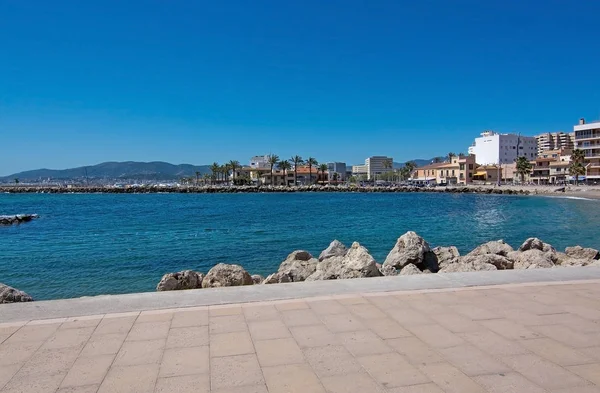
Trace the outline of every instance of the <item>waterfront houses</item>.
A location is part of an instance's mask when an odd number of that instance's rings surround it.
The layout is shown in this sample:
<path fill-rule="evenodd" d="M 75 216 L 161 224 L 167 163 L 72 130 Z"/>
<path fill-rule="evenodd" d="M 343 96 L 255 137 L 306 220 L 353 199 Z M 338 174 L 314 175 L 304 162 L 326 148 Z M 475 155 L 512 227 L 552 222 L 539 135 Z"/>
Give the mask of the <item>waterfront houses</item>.
<path fill-rule="evenodd" d="M 464 185 L 472 183 L 474 177 L 476 165 L 476 157 L 471 156 L 453 156 L 449 162 L 435 163 L 422 167 L 418 168 L 413 172 L 412 181 L 418 184 L 436 184 L 459 185 Z"/>
<path fill-rule="evenodd" d="M 575 148 L 584 151 L 584 166 L 586 171 L 585 178 L 586 181 L 596 181 L 600 180 L 600 121 L 588 123 L 583 118 L 579 120 L 579 124 L 574 126 L 575 140 Z"/>
<path fill-rule="evenodd" d="M 531 137 L 514 134 L 502 134 L 492 131 L 484 131 L 481 134 L 468 149 L 469 155 L 476 155 L 477 163 L 481 165 L 486 165 L 509 164 L 515 162 L 518 157 L 525 157 L 529 159 L 534 159 L 537 154 L 537 141 L 535 137 Z"/>

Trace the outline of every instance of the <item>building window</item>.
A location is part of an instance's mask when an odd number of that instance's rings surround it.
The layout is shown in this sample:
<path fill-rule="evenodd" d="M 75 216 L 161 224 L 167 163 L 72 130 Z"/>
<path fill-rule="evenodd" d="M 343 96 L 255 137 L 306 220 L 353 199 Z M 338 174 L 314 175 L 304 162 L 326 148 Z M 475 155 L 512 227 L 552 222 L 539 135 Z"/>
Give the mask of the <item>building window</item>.
<path fill-rule="evenodd" d="M 472 170 L 473 168 L 473 164 L 469 164 L 469 170 Z"/>

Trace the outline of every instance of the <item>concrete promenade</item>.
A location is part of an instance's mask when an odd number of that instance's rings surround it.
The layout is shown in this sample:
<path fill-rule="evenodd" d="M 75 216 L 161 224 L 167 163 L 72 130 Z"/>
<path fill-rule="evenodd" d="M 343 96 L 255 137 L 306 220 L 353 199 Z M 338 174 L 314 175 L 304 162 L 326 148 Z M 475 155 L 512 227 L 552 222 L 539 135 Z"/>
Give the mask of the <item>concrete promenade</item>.
<path fill-rule="evenodd" d="M 269 393 L 345 392 L 415 393 L 528 392 L 600 393 L 600 268 L 572 268 L 444 274 L 363 279 L 177 292 L 107 296 L 0 306 L 0 393 L 70 392 L 170 392 Z"/>

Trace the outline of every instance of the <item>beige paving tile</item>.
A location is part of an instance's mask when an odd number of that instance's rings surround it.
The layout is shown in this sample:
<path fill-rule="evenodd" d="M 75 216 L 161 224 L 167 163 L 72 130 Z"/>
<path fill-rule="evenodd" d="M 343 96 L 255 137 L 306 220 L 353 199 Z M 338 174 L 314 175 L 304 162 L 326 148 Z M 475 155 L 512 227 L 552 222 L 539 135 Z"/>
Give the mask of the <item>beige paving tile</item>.
<path fill-rule="evenodd" d="M 170 329 L 167 337 L 166 346 L 168 348 L 175 348 L 191 346 L 201 346 L 209 344 L 209 335 L 208 326 L 193 326 L 189 327 L 175 328 Z"/>
<path fill-rule="evenodd" d="M 388 315 L 382 311 L 378 308 L 367 302 L 366 304 L 357 304 L 346 306 L 349 311 L 360 318 L 364 320 L 379 319 L 388 318 Z"/>
<path fill-rule="evenodd" d="M 460 314 L 456 313 L 448 313 L 446 309 L 446 312 L 437 314 L 433 314 L 429 315 L 433 320 L 443 327 L 454 333 L 463 333 L 468 332 L 479 331 L 483 328 L 476 322 Z"/>
<path fill-rule="evenodd" d="M 316 314 L 320 315 L 324 315 L 343 314 L 349 312 L 343 305 L 338 302 L 334 300 L 321 300 L 319 301 L 309 301 L 307 302 L 309 306 Z"/>
<path fill-rule="evenodd" d="M 530 354 L 519 355 L 504 357 L 502 360 L 514 370 L 518 372 L 534 383 L 545 389 L 555 389 L 582 386 L 586 384 L 586 381 L 574 374 L 561 367 L 542 358 L 536 355 Z"/>
<path fill-rule="evenodd" d="M 407 329 L 429 346 L 436 348 L 443 348 L 455 346 L 463 344 L 464 340 L 460 337 L 439 325 L 435 324 L 436 325 L 427 325 L 409 326 Z"/>
<path fill-rule="evenodd" d="M 213 358 L 211 361 L 210 371 L 212 388 L 213 390 L 238 388 L 248 386 L 264 385 L 264 381 L 261 369 L 257 357 L 253 354 L 242 355 Z"/>
<path fill-rule="evenodd" d="M 497 319 L 501 316 L 486 309 L 478 307 L 473 304 L 469 304 L 467 305 L 453 305 L 449 306 L 450 309 L 472 320 L 482 320 Z"/>
<path fill-rule="evenodd" d="M 512 371 L 509 367 L 481 350 L 469 344 L 465 344 L 454 347 L 440 349 L 439 351 L 447 361 L 459 369 L 468 376 L 472 376 L 496 373 L 506 373 Z"/>
<path fill-rule="evenodd" d="M 151 311 L 142 311 L 136 320 L 136 324 L 140 323 L 151 322 L 163 322 L 167 321 L 169 322 L 172 320 L 174 312 L 171 310 L 155 310 Z"/>
<path fill-rule="evenodd" d="M 99 323 L 93 335 L 101 335 L 115 333 L 128 333 L 132 327 L 135 321 L 136 316 L 121 317 L 113 318 L 104 316 L 106 317 Z"/>
<path fill-rule="evenodd" d="M 243 315 L 242 309 L 241 305 L 220 305 L 216 306 L 209 306 L 209 318 L 220 316 L 239 315 Z"/>
<path fill-rule="evenodd" d="M 47 340 L 41 348 L 44 349 L 57 349 L 75 347 L 82 348 L 90 338 L 94 330 L 93 326 L 88 328 L 70 329 L 58 331 Z"/>
<path fill-rule="evenodd" d="M 70 348 L 63 348 L 61 349 L 40 349 L 28 360 L 18 372 L 18 376 L 28 376 L 35 377 L 39 375 L 50 375 L 65 374 L 73 364 L 77 358 L 79 351 L 78 349 Z"/>
<path fill-rule="evenodd" d="M 274 305 L 260 304 L 262 305 L 245 305 L 243 308 L 243 312 L 247 322 L 256 321 L 264 321 L 275 320 L 280 319 L 280 314 Z"/>
<path fill-rule="evenodd" d="M 372 377 L 365 373 L 355 373 L 353 374 L 325 377 L 320 380 L 328 393 L 341 393 L 356 392 L 383 393 L 384 391 L 375 381 Z"/>
<path fill-rule="evenodd" d="M 568 370 L 589 381 L 599 386 L 600 386 L 600 363 L 593 364 L 579 365 L 567 367 Z"/>
<path fill-rule="evenodd" d="M 100 385 L 113 362 L 114 355 L 102 355 L 100 356 L 80 358 L 79 357 L 73 365 L 62 382 L 61 387 L 81 386 L 90 385 Z"/>
<path fill-rule="evenodd" d="M 435 363 L 424 366 L 420 366 L 420 370 L 425 374 L 445 392 L 450 393 L 482 393 L 486 392 L 483 388 L 455 367 L 447 363 Z"/>
<path fill-rule="evenodd" d="M 128 333 L 111 333 L 113 334 L 98 335 L 100 336 L 92 335 L 92 336 L 83 349 L 80 356 L 85 357 L 114 354 L 118 353 Z"/>
<path fill-rule="evenodd" d="M 408 308 L 401 308 L 397 309 L 387 309 L 388 314 L 402 326 L 407 327 L 421 325 L 430 325 L 435 323 L 432 319 L 418 311 Z"/>
<path fill-rule="evenodd" d="M 25 342 L 24 341 L 12 343 L 6 342 L 0 344 L 0 367 L 17 364 L 21 365 L 29 359 L 38 349 L 43 343 L 43 341 Z"/>
<path fill-rule="evenodd" d="M 171 377 L 158 378 L 155 389 L 155 393 L 210 393 L 210 378 L 208 374 L 199 374 L 197 375 L 190 375 Z"/>
<path fill-rule="evenodd" d="M 595 359 L 600 360 L 600 346 L 589 346 L 591 347 L 582 348 L 578 348 L 577 351 L 578 351 L 585 354 L 590 357 Z"/>
<path fill-rule="evenodd" d="M 252 342 L 249 333 L 245 332 L 236 332 L 232 333 L 216 334 L 210 336 L 210 357 L 230 356 L 246 354 L 250 354 L 255 352 L 253 343 Z"/>
<path fill-rule="evenodd" d="M 405 337 L 407 338 L 402 338 L 386 340 L 386 343 L 390 346 L 397 352 L 405 357 L 409 363 L 416 366 L 425 365 L 433 363 L 442 362 L 443 359 L 439 353 L 428 346 L 419 339 L 415 337 Z"/>
<path fill-rule="evenodd" d="M 398 323 L 390 318 L 383 318 L 381 319 L 364 319 L 363 322 L 365 326 L 376 334 L 383 339 L 387 339 L 405 337 L 409 337 L 413 335 Z"/>
<path fill-rule="evenodd" d="M 170 326 L 170 322 L 148 322 L 146 323 L 134 324 L 129 333 L 125 341 L 140 341 L 160 339 L 166 339 L 169 331 Z"/>
<path fill-rule="evenodd" d="M 588 385 L 590 386 L 585 386 L 570 388 L 554 390 L 550 391 L 553 393 L 600 393 L 600 387 L 596 386 Z"/>
<path fill-rule="evenodd" d="M 209 350 L 208 346 L 198 346 L 196 347 L 176 348 L 166 349 L 164 352 L 159 373 L 160 377 L 167 377 L 205 373 L 209 373 Z"/>
<path fill-rule="evenodd" d="M 174 313 L 171 325 L 172 328 L 177 328 L 197 326 L 204 326 L 208 325 L 209 319 L 209 314 L 208 309 L 204 310 L 187 310 L 179 311 Z"/>
<path fill-rule="evenodd" d="M 10 344 L 20 342 L 25 342 L 44 341 L 54 335 L 60 324 L 48 324 L 44 325 L 30 325 L 24 326 L 14 333 L 8 339 L 4 341 L 2 345 L 6 344 Z"/>
<path fill-rule="evenodd" d="M 547 391 L 523 377 L 522 375 L 516 372 L 508 372 L 508 373 L 484 375 L 474 377 L 475 381 L 485 388 L 487 392 L 494 393 L 545 393 Z"/>
<path fill-rule="evenodd" d="M 547 325 L 545 326 L 532 326 L 531 329 L 568 346 L 578 348 L 582 348 L 600 345 L 600 336 L 589 334 L 583 334 L 574 330 L 568 326 L 558 325 Z"/>
<path fill-rule="evenodd" d="M 96 393 L 99 388 L 99 385 L 88 385 L 84 386 L 73 386 L 61 388 L 55 393 Z"/>
<path fill-rule="evenodd" d="M 210 330 L 210 334 L 217 334 L 235 332 L 243 332 L 248 330 L 248 326 L 244 317 L 241 313 L 236 315 L 231 315 L 210 317 L 209 324 Z"/>
<path fill-rule="evenodd" d="M 548 338 L 540 338 L 536 339 L 519 341 L 521 345 L 545 359 L 562 366 L 569 366 L 590 363 L 594 363 L 596 360 L 580 351 Z"/>
<path fill-rule="evenodd" d="M 260 385 L 246 386 L 231 388 L 225 388 L 221 389 L 211 390 L 211 393 L 268 393 L 267 388 L 265 384 Z"/>
<path fill-rule="evenodd" d="M 342 341 L 344 346 L 355 356 L 361 356 L 391 352 L 392 352 L 392 348 L 387 345 L 379 336 L 369 330 L 362 330 L 353 332 L 340 333 L 339 336 Z"/>
<path fill-rule="evenodd" d="M 248 327 L 253 340 L 265 340 L 281 338 L 287 338 L 292 336 L 289 329 L 281 320 L 277 319 L 270 319 L 272 320 L 248 322 Z"/>
<path fill-rule="evenodd" d="M 318 347 L 330 345 L 337 345 L 342 343 L 338 335 L 331 333 L 324 324 L 318 324 L 320 325 L 294 327 L 290 328 L 291 333 L 301 348 L 310 347 Z"/>
<path fill-rule="evenodd" d="M 465 333 L 457 333 L 460 337 L 479 348 L 485 352 L 494 356 L 507 356 L 528 353 L 528 350 L 518 343 L 519 342 L 509 340 L 491 331 L 487 330 L 486 331 Z"/>
<path fill-rule="evenodd" d="M 374 296 L 380 294 L 369 294 L 364 297 L 369 301 L 369 302 L 382 310 L 401 308 L 409 308 L 403 305 L 404 301 L 396 296 L 386 294 L 383 296 Z"/>
<path fill-rule="evenodd" d="M 295 364 L 289 365 L 262 368 L 265 377 L 269 393 L 325 393 L 325 391 L 316 375 L 310 367 L 306 364 Z"/>
<path fill-rule="evenodd" d="M 59 330 L 69 329 L 90 328 L 94 328 L 98 326 L 102 319 L 104 315 L 94 315 L 90 316 L 86 316 L 69 318 L 64 322 L 60 326 Z"/>
<path fill-rule="evenodd" d="M 538 338 L 542 336 L 541 334 L 533 331 L 524 326 L 517 323 L 513 321 L 505 319 L 496 319 L 492 320 L 485 320 L 478 322 L 484 326 L 488 329 L 506 338 L 511 340 L 528 339 Z"/>
<path fill-rule="evenodd" d="M 361 366 L 346 348 L 342 346 L 330 345 L 332 346 L 307 348 L 303 349 L 304 356 L 313 369 L 320 378 L 335 375 L 343 375 L 360 372 L 362 370 Z"/>
<path fill-rule="evenodd" d="M 155 364 L 142 365 L 118 367 L 112 367 L 99 388 L 98 393 L 146 393 L 153 392 L 158 373 L 159 366 Z"/>
<path fill-rule="evenodd" d="M 116 366 L 126 366 L 148 364 L 159 364 L 163 354 L 165 346 L 165 339 L 159 339 L 157 340 L 135 341 L 127 341 L 123 344 L 116 357 L 114 362 Z"/>
<path fill-rule="evenodd" d="M 22 365 L 20 364 L 14 364 L 12 365 L 7 365 L 0 367 L 0 390 L 4 387 L 7 382 L 18 372 Z"/>
<path fill-rule="evenodd" d="M 568 313 L 564 313 L 562 314 L 555 314 L 539 316 L 539 318 L 544 320 L 544 323 L 540 323 L 537 325 L 549 325 L 560 324 L 566 326 L 572 330 L 584 333 L 594 333 L 600 330 L 600 324 L 596 321 L 591 321 L 583 318 L 579 316 Z"/>
<path fill-rule="evenodd" d="M 288 301 L 284 301 L 276 302 L 274 304 L 277 310 L 282 311 L 308 309 L 309 307 L 306 301 L 300 300 L 292 300 Z"/>
<path fill-rule="evenodd" d="M 300 363 L 305 361 L 299 346 L 293 338 L 281 338 L 283 339 L 263 340 L 254 342 L 257 355 L 261 366 L 264 367 Z"/>
<path fill-rule="evenodd" d="M 390 389 L 386 389 L 386 393 L 444 393 L 436 384 L 432 383 L 427 383 L 425 384 L 421 384 L 409 386 L 392 388 Z"/>
<path fill-rule="evenodd" d="M 341 304 L 346 305 L 348 305 L 369 304 L 368 300 L 362 296 L 353 294 L 348 294 L 346 295 L 336 295 L 331 297 L 336 300 Z"/>
<path fill-rule="evenodd" d="M 387 353 L 385 354 L 366 356 L 357 358 L 358 361 L 365 369 L 378 383 L 387 388 L 415 385 L 430 382 L 430 379 L 422 373 L 415 367 L 407 362 L 399 353 Z"/>
<path fill-rule="evenodd" d="M 360 330 L 364 330 L 365 326 L 359 319 L 359 318 L 350 313 L 346 313 L 344 314 L 322 315 L 321 319 L 325 324 L 330 331 L 334 333 L 347 332 Z"/>
<path fill-rule="evenodd" d="M 34 378 L 27 376 L 20 377 L 16 375 L 7 383 L 1 393 L 54 393 L 58 388 L 60 383 L 64 377 L 64 374 L 56 374 L 54 375 L 40 375 Z"/>
<path fill-rule="evenodd" d="M 592 307 L 585 306 L 580 304 L 572 303 L 574 304 L 568 304 L 563 306 L 565 310 L 572 314 L 574 314 L 591 321 L 596 321 L 600 320 L 600 309 Z"/>
<path fill-rule="evenodd" d="M 321 323 L 321 321 L 313 310 L 309 309 L 301 309 L 299 310 L 287 310 L 281 312 L 284 323 L 289 327 L 300 326 L 313 325 Z"/>
<path fill-rule="evenodd" d="M 46 319 L 32 320 L 27 323 L 27 326 L 50 325 L 56 325 L 60 326 L 61 324 L 67 320 L 67 318 L 49 318 L 51 319 Z"/>

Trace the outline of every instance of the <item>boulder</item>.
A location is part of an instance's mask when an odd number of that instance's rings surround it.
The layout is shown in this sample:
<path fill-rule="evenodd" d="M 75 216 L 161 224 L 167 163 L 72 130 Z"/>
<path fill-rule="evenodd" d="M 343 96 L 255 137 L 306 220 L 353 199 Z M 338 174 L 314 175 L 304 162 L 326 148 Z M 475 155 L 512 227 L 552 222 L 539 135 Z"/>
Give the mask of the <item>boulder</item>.
<path fill-rule="evenodd" d="M 561 252 L 557 252 L 556 257 L 555 266 L 571 267 L 588 266 L 595 261 L 592 259 L 584 259 L 572 257 L 566 254 Z"/>
<path fill-rule="evenodd" d="M 306 279 L 309 281 L 335 279 L 343 279 L 381 276 L 382 274 L 379 270 L 375 261 L 366 248 L 362 246 L 357 242 L 354 242 L 344 257 L 338 256 L 325 259 L 316 266 L 316 271 Z"/>
<path fill-rule="evenodd" d="M 522 269 L 545 268 L 551 268 L 555 266 L 555 265 L 552 259 L 552 254 L 538 249 L 529 249 L 529 250 L 522 252 L 511 253 L 509 256 L 510 259 L 514 261 L 514 269 Z"/>
<path fill-rule="evenodd" d="M 403 276 L 408 275 L 412 275 L 423 274 L 423 273 L 416 265 L 412 264 L 408 264 L 400 271 L 400 275 Z"/>
<path fill-rule="evenodd" d="M 320 253 L 318 260 L 322 261 L 328 258 L 339 256 L 344 257 L 347 252 L 347 247 L 342 243 L 337 240 L 333 240 L 327 248 Z"/>
<path fill-rule="evenodd" d="M 226 287 L 248 285 L 253 285 L 253 280 L 249 273 L 240 265 L 219 263 L 209 270 L 202 282 L 202 287 L 205 288 Z"/>
<path fill-rule="evenodd" d="M 532 249 L 536 249 L 542 251 L 546 253 L 550 253 L 554 254 L 556 251 L 553 246 L 549 244 L 544 242 L 538 238 L 529 238 L 519 247 L 518 251 L 524 252 Z"/>
<path fill-rule="evenodd" d="M 572 247 L 567 247 L 565 250 L 565 254 L 571 258 L 580 259 L 585 259 L 594 260 L 599 258 L 599 251 L 595 249 L 591 248 L 584 248 L 580 246 L 576 246 Z"/>
<path fill-rule="evenodd" d="M 384 266 L 380 265 L 378 268 L 380 272 L 383 276 L 394 276 L 398 275 L 398 273 L 397 269 L 393 267 L 388 265 Z"/>
<path fill-rule="evenodd" d="M 260 284 L 264 281 L 264 277 L 260 275 L 256 274 L 255 275 L 251 275 L 251 277 L 253 281 L 254 284 Z"/>
<path fill-rule="evenodd" d="M 426 253 L 430 251 L 429 244 L 421 237 L 411 230 L 398 238 L 397 242 L 386 258 L 384 265 L 388 265 L 401 270 L 405 265 L 412 264 L 418 265 L 423 263 Z"/>
<path fill-rule="evenodd" d="M 512 247 L 504 242 L 504 240 L 499 240 L 495 241 L 491 241 L 481 245 L 476 248 L 466 255 L 469 256 L 473 256 L 487 254 L 492 254 L 504 256 L 507 256 L 508 253 L 514 251 Z"/>
<path fill-rule="evenodd" d="M 315 272 L 318 260 L 312 256 L 309 252 L 303 250 L 299 250 L 291 253 L 280 265 L 278 271 L 280 273 L 287 274 L 292 282 L 297 282 L 303 281 Z"/>
<path fill-rule="evenodd" d="M 502 270 L 513 269 L 514 265 L 514 262 L 506 257 L 500 255 L 494 254 L 481 254 L 483 255 L 469 256 L 463 257 L 463 262 L 473 262 L 476 264 L 490 264 L 495 266 L 497 270 Z"/>
<path fill-rule="evenodd" d="M 0 304 L 8 303 L 25 302 L 30 302 L 34 299 L 26 293 L 22 291 L 1 283 L 0 284 Z"/>
<path fill-rule="evenodd" d="M 186 290 L 202 288 L 203 274 L 192 270 L 185 270 L 178 272 L 165 274 L 161 279 L 156 288 L 157 291 Z"/>
<path fill-rule="evenodd" d="M 288 275 L 284 273 L 278 272 L 270 275 L 265 279 L 262 282 L 262 284 L 272 284 L 283 283 L 292 282 L 289 276 L 290 275 Z"/>
<path fill-rule="evenodd" d="M 426 253 L 423 266 L 422 265 L 423 270 L 428 270 L 432 272 L 436 272 L 440 269 L 448 265 L 448 264 L 457 262 L 460 254 L 457 248 L 453 246 L 448 247 L 437 247 L 433 248 L 430 252 Z"/>
<path fill-rule="evenodd" d="M 479 271 L 486 271 L 499 270 L 493 264 L 482 262 L 479 256 L 466 256 L 460 258 L 457 262 L 448 264 L 444 268 L 440 269 L 438 273 L 468 272 Z"/>

